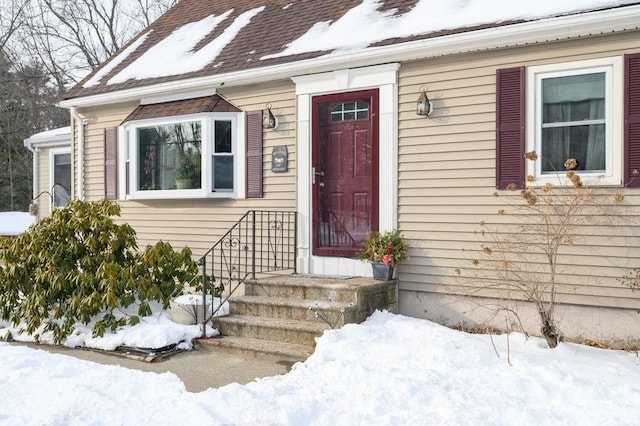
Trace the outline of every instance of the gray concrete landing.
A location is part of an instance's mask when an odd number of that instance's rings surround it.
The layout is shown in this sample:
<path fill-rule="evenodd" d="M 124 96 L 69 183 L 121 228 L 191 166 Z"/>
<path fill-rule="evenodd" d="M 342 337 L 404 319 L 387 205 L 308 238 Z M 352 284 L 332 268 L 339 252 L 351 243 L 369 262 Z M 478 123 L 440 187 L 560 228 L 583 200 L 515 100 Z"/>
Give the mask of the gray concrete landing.
<path fill-rule="evenodd" d="M 127 368 L 159 373 L 171 372 L 177 375 L 185 384 L 187 390 L 191 392 L 199 392 L 212 388 L 217 388 L 232 383 L 246 384 L 260 378 L 285 374 L 290 370 L 292 364 L 288 362 L 279 362 L 275 359 L 246 358 L 216 351 L 214 347 L 207 345 L 196 345 L 194 350 L 179 353 L 163 360 L 151 363 L 103 352 L 99 352 L 83 349 L 73 349 L 62 346 L 27 344 L 13 342 L 12 345 L 21 345 L 50 352 L 69 356 L 106 365 L 118 365 Z"/>

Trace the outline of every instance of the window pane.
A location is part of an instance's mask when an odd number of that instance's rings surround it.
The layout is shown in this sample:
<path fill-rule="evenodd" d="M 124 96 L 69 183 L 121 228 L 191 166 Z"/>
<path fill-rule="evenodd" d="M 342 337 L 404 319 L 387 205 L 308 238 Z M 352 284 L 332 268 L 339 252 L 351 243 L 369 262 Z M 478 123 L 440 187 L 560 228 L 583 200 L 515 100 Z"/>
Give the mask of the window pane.
<path fill-rule="evenodd" d="M 588 74 L 542 79 L 543 107 L 543 123 L 557 123 L 573 121 L 600 119 L 605 119 L 604 101 L 605 97 L 605 73 Z"/>
<path fill-rule="evenodd" d="M 576 159 L 578 164 L 577 170 L 595 172 L 604 172 L 606 167 L 605 140 L 605 124 L 572 126 L 542 128 L 542 145 L 543 159 L 541 163 L 542 172 L 561 172 L 565 170 L 564 163 L 567 159 L 572 158 Z"/>
<path fill-rule="evenodd" d="M 233 165 L 233 156 L 223 155 L 213 156 L 213 186 L 214 190 L 226 189 L 233 190 L 233 178 L 234 174 Z"/>
<path fill-rule="evenodd" d="M 332 122 L 341 121 L 343 120 L 343 115 L 342 111 L 339 111 L 335 112 L 331 112 L 331 120 Z"/>
<path fill-rule="evenodd" d="M 53 170 L 54 179 L 52 191 L 53 192 L 54 206 L 59 207 L 65 206 L 70 201 L 71 187 L 71 154 L 55 154 L 53 159 L 54 165 L 54 172 Z"/>
<path fill-rule="evenodd" d="M 366 109 L 364 110 L 359 110 L 355 113 L 357 114 L 356 119 L 362 120 L 363 119 L 368 119 L 368 110 Z"/>
<path fill-rule="evenodd" d="M 125 194 L 128 195 L 130 194 L 130 145 L 129 132 L 126 132 L 125 151 Z"/>
<path fill-rule="evenodd" d="M 138 144 L 138 190 L 162 190 L 194 188 L 201 188 L 201 125 L 199 121 L 172 124 L 142 128 L 137 128 Z"/>
<path fill-rule="evenodd" d="M 591 172 L 604 172 L 606 167 L 606 113 L 605 109 L 606 87 L 606 72 L 592 73 L 542 79 L 542 127 L 541 131 L 542 173 L 564 172 L 564 162 L 570 158 L 576 159 L 578 164 L 577 170 Z"/>
<path fill-rule="evenodd" d="M 125 164 L 125 194 L 128 195 L 130 194 L 130 163 L 128 160 Z"/>
<path fill-rule="evenodd" d="M 215 121 L 215 142 L 214 151 L 217 153 L 232 153 L 232 142 L 231 121 Z"/>
<path fill-rule="evenodd" d="M 368 119 L 369 115 L 369 109 L 368 102 L 364 101 L 350 101 L 352 102 L 347 102 L 336 104 L 331 107 L 331 122 L 361 119 Z"/>

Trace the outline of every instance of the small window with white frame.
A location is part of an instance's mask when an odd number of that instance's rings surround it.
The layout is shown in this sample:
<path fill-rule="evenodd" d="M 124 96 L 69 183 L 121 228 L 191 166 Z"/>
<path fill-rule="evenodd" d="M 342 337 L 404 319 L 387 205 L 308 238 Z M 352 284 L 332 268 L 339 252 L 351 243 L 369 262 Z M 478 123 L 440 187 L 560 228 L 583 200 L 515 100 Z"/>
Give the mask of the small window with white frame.
<path fill-rule="evenodd" d="M 240 197 L 244 195 L 242 190 L 244 163 L 240 160 L 244 154 L 244 146 L 237 141 L 244 140 L 244 113 L 207 113 L 157 119 L 149 119 L 127 122 L 124 126 L 125 142 L 122 171 L 125 175 L 123 192 L 127 198 L 138 199 L 160 199 L 183 198 Z"/>
<path fill-rule="evenodd" d="M 212 158 L 211 162 L 213 171 L 212 176 L 212 189 L 215 191 L 233 191 L 234 185 L 234 147 L 235 145 L 233 137 L 233 120 L 229 119 L 228 120 L 216 119 L 214 123 L 212 146 Z"/>
<path fill-rule="evenodd" d="M 527 174 L 535 176 L 536 183 L 557 182 L 558 176 L 563 176 L 565 171 L 564 162 L 569 159 L 576 159 L 575 171 L 585 178 L 598 179 L 599 184 L 616 185 L 621 183 L 622 157 L 622 146 L 621 134 L 622 70 L 620 58 L 606 58 L 601 59 L 549 65 L 528 68 L 527 105 L 528 115 L 527 151 L 535 151 L 539 158 L 535 163 L 527 162 Z"/>
<path fill-rule="evenodd" d="M 369 106 L 367 102 L 363 100 L 359 101 L 354 101 L 338 103 L 331 106 L 330 114 L 332 123 L 333 122 L 368 119 L 369 117 Z"/>

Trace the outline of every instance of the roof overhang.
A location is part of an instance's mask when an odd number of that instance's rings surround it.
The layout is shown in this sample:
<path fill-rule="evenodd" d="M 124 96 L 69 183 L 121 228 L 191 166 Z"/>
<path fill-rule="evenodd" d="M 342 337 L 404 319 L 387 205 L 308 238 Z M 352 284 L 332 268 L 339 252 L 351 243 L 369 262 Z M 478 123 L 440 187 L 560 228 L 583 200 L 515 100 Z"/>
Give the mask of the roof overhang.
<path fill-rule="evenodd" d="M 71 128 L 67 126 L 61 128 L 45 131 L 34 135 L 24 140 L 24 146 L 30 149 L 35 148 L 40 148 L 70 145 L 71 143 Z"/>
<path fill-rule="evenodd" d="M 122 102 L 137 101 L 145 97 L 166 96 L 167 94 L 193 91 L 203 87 L 215 88 L 245 85 L 285 79 L 302 75 L 330 71 L 343 68 L 361 67 L 391 62 L 407 61 L 474 52 L 507 48 L 596 36 L 640 29 L 640 5 L 629 6 L 493 27 L 384 46 L 368 48 L 353 52 L 337 52 L 314 58 L 259 68 L 195 78 L 179 80 L 100 94 L 63 100 L 58 105 L 65 108 L 84 107 Z"/>
<path fill-rule="evenodd" d="M 197 114 L 211 112 L 240 112 L 241 110 L 228 102 L 227 100 L 218 95 L 214 95 L 167 102 L 140 104 L 120 125 L 130 121 L 154 119 L 155 118 Z"/>

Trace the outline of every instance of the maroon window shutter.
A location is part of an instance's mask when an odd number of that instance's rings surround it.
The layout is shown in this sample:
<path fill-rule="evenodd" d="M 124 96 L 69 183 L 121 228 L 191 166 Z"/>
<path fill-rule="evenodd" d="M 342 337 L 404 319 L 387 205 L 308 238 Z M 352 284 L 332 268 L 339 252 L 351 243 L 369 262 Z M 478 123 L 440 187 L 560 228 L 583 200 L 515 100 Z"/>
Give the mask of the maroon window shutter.
<path fill-rule="evenodd" d="M 525 134 L 525 105 L 525 67 L 502 69 L 497 70 L 496 97 L 496 188 L 505 190 L 508 185 L 514 183 L 519 189 L 524 187 L 524 175 L 525 171 L 524 160 Z"/>
<path fill-rule="evenodd" d="M 105 157 L 104 162 L 104 176 L 105 198 L 109 200 L 116 200 L 118 195 L 117 188 L 117 127 L 104 128 L 104 153 Z"/>
<path fill-rule="evenodd" d="M 261 198 L 263 195 L 263 142 L 262 116 L 262 111 L 247 112 L 246 131 L 246 194 L 247 198 Z"/>
<path fill-rule="evenodd" d="M 640 187 L 640 54 L 632 54 L 624 56 L 624 163 L 624 185 L 631 187 Z"/>

